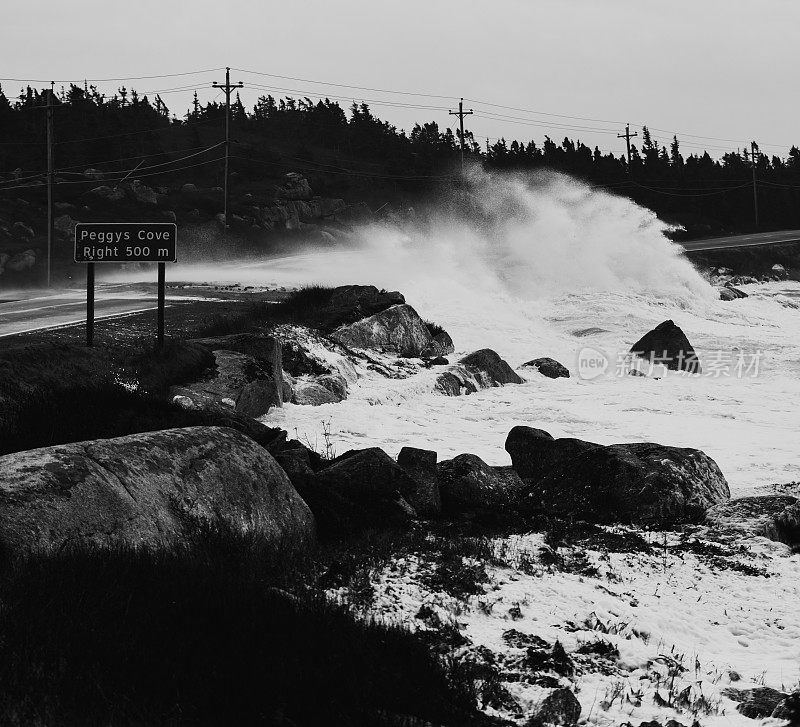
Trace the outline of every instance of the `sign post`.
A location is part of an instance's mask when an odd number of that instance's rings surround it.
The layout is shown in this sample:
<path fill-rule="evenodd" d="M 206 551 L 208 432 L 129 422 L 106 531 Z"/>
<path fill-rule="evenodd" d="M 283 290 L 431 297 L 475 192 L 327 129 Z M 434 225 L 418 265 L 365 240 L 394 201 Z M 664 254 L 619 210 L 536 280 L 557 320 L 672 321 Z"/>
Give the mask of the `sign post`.
<path fill-rule="evenodd" d="M 87 264 L 87 346 L 93 346 L 95 263 L 141 263 L 154 262 L 158 264 L 158 308 L 157 339 L 159 348 L 163 346 L 164 336 L 165 284 L 165 262 L 177 262 L 177 227 L 175 223 L 77 223 L 75 232 L 74 262 Z"/>

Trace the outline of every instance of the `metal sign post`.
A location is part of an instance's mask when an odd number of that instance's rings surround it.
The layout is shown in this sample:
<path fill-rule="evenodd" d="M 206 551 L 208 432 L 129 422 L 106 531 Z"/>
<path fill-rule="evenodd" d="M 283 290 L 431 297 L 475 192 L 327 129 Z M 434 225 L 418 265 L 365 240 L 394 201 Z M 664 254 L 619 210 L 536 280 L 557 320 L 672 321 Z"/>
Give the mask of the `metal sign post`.
<path fill-rule="evenodd" d="M 74 262 L 87 264 L 87 346 L 93 346 L 94 322 L 95 263 L 141 263 L 154 262 L 158 264 L 158 306 L 157 339 L 159 349 L 163 346 L 165 323 L 165 262 L 177 262 L 177 227 L 175 223 L 77 223 L 75 232 Z"/>

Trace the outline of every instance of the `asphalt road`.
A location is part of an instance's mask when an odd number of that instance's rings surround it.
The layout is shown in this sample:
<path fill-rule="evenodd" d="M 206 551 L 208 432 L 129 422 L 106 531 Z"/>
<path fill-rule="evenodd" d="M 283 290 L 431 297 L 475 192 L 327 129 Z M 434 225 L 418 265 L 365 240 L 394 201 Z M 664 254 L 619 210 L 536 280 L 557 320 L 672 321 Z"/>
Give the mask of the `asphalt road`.
<path fill-rule="evenodd" d="M 800 242 L 800 230 L 781 231 L 730 236 L 691 241 L 685 241 L 678 243 L 688 251 L 718 250 L 720 249 L 746 247 L 793 242 Z"/>
<path fill-rule="evenodd" d="M 0 296 L 0 338 L 20 333 L 85 323 L 86 317 L 86 297 L 85 290 L 69 290 L 56 292 L 49 295 L 39 295 L 28 297 Z M 112 288 L 104 289 L 98 286 L 95 298 L 95 319 L 100 319 L 125 315 L 157 308 L 157 297 L 148 295 L 121 295 Z"/>

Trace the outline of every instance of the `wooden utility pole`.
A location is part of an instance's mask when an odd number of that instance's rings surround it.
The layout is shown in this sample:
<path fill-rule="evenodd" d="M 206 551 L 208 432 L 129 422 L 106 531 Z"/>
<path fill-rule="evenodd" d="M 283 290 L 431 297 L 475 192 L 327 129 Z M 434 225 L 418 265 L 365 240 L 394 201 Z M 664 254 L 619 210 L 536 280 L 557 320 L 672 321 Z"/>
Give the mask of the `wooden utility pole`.
<path fill-rule="evenodd" d="M 638 132 L 631 133 L 629 124 L 626 124 L 626 129 L 624 134 L 618 134 L 617 138 L 626 138 L 627 152 L 628 172 L 630 173 L 631 159 L 631 146 L 630 139 L 638 136 Z"/>
<path fill-rule="evenodd" d="M 460 160 L 461 168 L 461 174 L 462 180 L 464 175 L 464 153 L 465 147 L 464 124 L 464 116 L 473 114 L 475 112 L 471 109 L 465 111 L 463 107 L 463 99 L 461 97 L 458 111 L 449 110 L 449 115 L 459 116 L 460 132 L 459 131 L 460 140 L 460 146 L 461 156 Z"/>
<path fill-rule="evenodd" d="M 230 67 L 226 67 L 226 79 L 225 84 L 220 84 L 216 82 L 212 83 L 212 87 L 222 89 L 226 96 L 225 127 L 225 146 L 224 169 L 224 216 L 223 237 L 228 226 L 228 185 L 229 163 L 230 133 L 230 99 L 231 93 L 234 89 L 243 88 L 243 84 L 239 82 L 235 84 L 230 84 Z"/>
<path fill-rule="evenodd" d="M 54 177 L 54 156 L 53 121 L 54 101 L 53 92 L 54 82 L 51 81 L 51 86 L 48 93 L 48 101 L 46 109 L 47 133 L 47 196 L 48 216 L 47 249 L 47 261 L 46 284 L 48 288 L 51 286 L 51 259 L 54 234 L 54 197 L 53 193 Z"/>
<path fill-rule="evenodd" d="M 758 228 L 759 226 L 758 199 L 757 192 L 756 167 L 758 155 L 758 146 L 755 141 L 751 141 L 751 157 L 752 177 L 753 191 L 754 211 L 755 227 Z"/>

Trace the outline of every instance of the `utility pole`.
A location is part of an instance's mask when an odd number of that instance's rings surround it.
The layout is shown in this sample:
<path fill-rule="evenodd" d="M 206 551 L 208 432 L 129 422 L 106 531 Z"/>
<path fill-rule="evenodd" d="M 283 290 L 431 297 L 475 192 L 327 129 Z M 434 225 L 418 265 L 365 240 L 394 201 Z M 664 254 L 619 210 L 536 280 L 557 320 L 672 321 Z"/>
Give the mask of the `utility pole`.
<path fill-rule="evenodd" d="M 48 288 L 51 286 L 51 263 L 52 247 L 54 235 L 54 200 L 53 196 L 54 174 L 54 158 L 53 119 L 54 103 L 53 92 L 54 82 L 51 80 L 51 86 L 48 93 L 48 101 L 46 109 L 47 135 L 47 190 L 48 212 L 47 253 L 47 263 L 46 284 Z"/>
<path fill-rule="evenodd" d="M 222 89 L 226 96 L 225 127 L 224 190 L 224 215 L 223 238 L 228 226 L 228 173 L 229 169 L 230 127 L 230 95 L 233 90 L 239 88 L 243 88 L 243 84 L 239 82 L 235 84 L 230 84 L 230 67 L 226 67 L 226 79 L 225 84 L 220 84 L 216 82 L 212 83 L 212 87 Z"/>
<path fill-rule="evenodd" d="M 631 146 L 630 139 L 638 136 L 638 132 L 631 133 L 629 124 L 626 124 L 626 129 L 624 134 L 618 134 L 617 138 L 626 138 L 627 152 L 628 172 L 630 175 L 631 157 Z"/>
<path fill-rule="evenodd" d="M 463 108 L 463 99 L 461 97 L 458 112 L 449 110 L 449 115 L 458 116 L 460 125 L 460 137 L 461 157 L 460 161 L 461 167 L 461 177 L 464 178 L 464 151 L 465 147 L 464 124 L 464 116 L 473 114 L 475 112 L 471 109 L 465 111 Z"/>
<path fill-rule="evenodd" d="M 751 141 L 751 159 L 752 175 L 753 191 L 754 209 L 755 227 L 758 228 L 759 224 L 758 201 L 757 192 L 756 167 L 758 155 L 758 146 L 755 141 Z"/>

